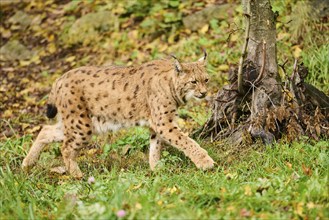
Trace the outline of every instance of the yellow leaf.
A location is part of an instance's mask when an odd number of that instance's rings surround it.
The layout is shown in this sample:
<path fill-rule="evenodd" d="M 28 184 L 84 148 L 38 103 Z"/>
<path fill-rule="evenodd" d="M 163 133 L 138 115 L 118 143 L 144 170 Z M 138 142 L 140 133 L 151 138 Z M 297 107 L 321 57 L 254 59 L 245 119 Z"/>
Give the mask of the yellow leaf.
<path fill-rule="evenodd" d="M 221 65 L 217 68 L 221 71 L 225 71 L 229 70 L 229 66 L 227 64 L 223 64 Z"/>
<path fill-rule="evenodd" d="M 298 203 L 297 203 L 295 211 L 296 214 L 300 216 L 303 216 L 303 205 L 305 205 L 301 202 L 300 202 Z"/>
<path fill-rule="evenodd" d="M 3 117 L 5 118 L 9 118 L 13 116 L 12 110 L 8 109 L 9 110 L 5 110 L 4 114 L 3 112 Z"/>
<path fill-rule="evenodd" d="M 29 125 L 30 124 L 24 123 L 22 123 L 22 129 L 25 130 Z"/>
<path fill-rule="evenodd" d="M 209 29 L 209 24 L 207 24 L 203 26 L 199 31 L 199 33 L 205 34 Z"/>
<path fill-rule="evenodd" d="M 76 57 L 75 56 L 71 56 L 67 58 L 64 60 L 68 62 L 73 62 L 74 61 Z"/>
<path fill-rule="evenodd" d="M 50 42 L 54 41 L 55 38 L 53 34 L 51 35 L 47 38 L 48 42 Z"/>
<path fill-rule="evenodd" d="M 161 200 L 160 200 L 156 203 L 160 206 L 164 205 L 163 204 L 163 201 Z"/>
<path fill-rule="evenodd" d="M 123 5 L 121 4 L 117 5 L 119 6 L 113 8 L 112 11 L 113 14 L 121 14 L 125 12 L 125 9 Z"/>
<path fill-rule="evenodd" d="M 231 205 L 227 207 L 227 211 L 232 212 L 233 212 L 235 211 L 235 207 Z"/>
<path fill-rule="evenodd" d="M 173 187 L 168 189 L 170 189 L 170 194 L 172 194 L 176 192 L 177 190 L 177 189 L 174 185 Z"/>
<path fill-rule="evenodd" d="M 266 213 L 260 213 L 258 217 L 260 218 L 258 219 L 268 219 L 268 214 Z"/>
<path fill-rule="evenodd" d="M 300 45 L 295 45 L 297 46 L 292 47 L 293 51 L 293 55 L 295 58 L 299 58 L 301 54 L 302 51 L 300 47 L 298 46 Z"/>
<path fill-rule="evenodd" d="M 312 202 L 308 202 L 307 204 L 307 208 L 310 209 L 311 209 L 315 208 L 315 204 Z"/>
<path fill-rule="evenodd" d="M 289 38 L 290 36 L 290 34 L 289 33 L 281 32 L 279 34 L 278 32 L 277 41 L 279 41 L 285 38 Z"/>
<path fill-rule="evenodd" d="M 31 129 L 28 129 L 27 132 L 29 133 L 33 133 L 39 131 L 41 128 L 41 126 L 36 126 Z"/>
<path fill-rule="evenodd" d="M 6 29 L 1 26 L 0 28 L 0 32 L 3 38 L 10 38 L 11 36 L 11 31 L 8 29 Z"/>
<path fill-rule="evenodd" d="M 51 54 L 56 52 L 56 45 L 54 43 L 49 43 L 51 44 L 48 44 L 47 50 L 48 50 L 50 54 L 51 52 Z"/>
<path fill-rule="evenodd" d="M 222 187 L 220 190 L 221 193 L 223 194 L 227 192 L 226 188 Z"/>
<path fill-rule="evenodd" d="M 292 164 L 288 162 L 286 162 L 286 164 L 290 170 L 292 168 Z"/>
<path fill-rule="evenodd" d="M 31 64 L 31 61 L 29 61 L 21 60 L 20 62 L 20 66 L 27 66 Z"/>
<path fill-rule="evenodd" d="M 234 179 L 238 176 L 237 175 L 236 173 L 228 173 L 225 175 L 228 180 L 233 179 Z"/>
<path fill-rule="evenodd" d="M 97 151 L 97 149 L 93 148 L 95 149 L 91 149 L 87 151 L 87 154 L 90 155 L 94 155 Z"/>
<path fill-rule="evenodd" d="M 130 31 L 128 35 L 131 40 L 134 40 L 138 39 L 138 30 L 132 30 L 134 31 Z"/>
<path fill-rule="evenodd" d="M 172 44 L 176 42 L 175 41 L 176 34 L 171 34 L 168 39 L 168 43 Z"/>
<path fill-rule="evenodd" d="M 161 52 L 165 51 L 168 47 L 168 45 L 166 44 L 161 45 L 159 47 L 159 51 Z"/>
<path fill-rule="evenodd" d="M 69 175 L 63 175 L 58 178 L 62 180 L 66 180 L 70 179 L 70 176 Z"/>
<path fill-rule="evenodd" d="M 39 56 L 38 55 L 34 55 L 31 60 L 31 62 L 36 63 L 34 64 L 39 64 L 41 61 Z"/>
<path fill-rule="evenodd" d="M 244 187 L 245 192 L 243 193 L 247 196 L 251 196 L 252 194 L 251 187 L 248 185 Z"/>
<path fill-rule="evenodd" d="M 137 185 L 132 188 L 134 190 L 139 189 L 142 185 L 142 183 L 141 183 Z"/>
<path fill-rule="evenodd" d="M 140 203 L 136 203 L 135 206 L 135 208 L 139 210 L 142 209 L 142 205 Z"/>
<path fill-rule="evenodd" d="M 240 35 L 236 34 L 232 34 L 230 38 L 231 43 L 232 42 L 236 42 L 239 38 Z"/>

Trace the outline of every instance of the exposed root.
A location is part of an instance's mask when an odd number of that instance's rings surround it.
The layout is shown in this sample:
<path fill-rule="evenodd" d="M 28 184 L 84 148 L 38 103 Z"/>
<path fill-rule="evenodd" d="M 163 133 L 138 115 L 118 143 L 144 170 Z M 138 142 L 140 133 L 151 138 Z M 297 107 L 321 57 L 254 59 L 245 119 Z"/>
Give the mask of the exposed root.
<path fill-rule="evenodd" d="M 304 82 L 304 78 L 308 75 L 308 70 L 302 64 L 298 66 L 298 61 L 296 60 L 291 77 L 286 77 L 287 81 L 282 83 L 282 98 L 279 102 L 275 102 L 271 99 L 270 95 L 266 93 L 266 89 L 259 87 L 265 85 L 258 85 L 262 80 L 262 70 L 258 68 L 250 61 L 246 60 L 243 67 L 244 79 L 244 88 L 245 94 L 239 94 L 237 90 L 237 72 L 231 73 L 231 84 L 226 86 L 218 92 L 213 105 L 212 115 L 201 130 L 197 132 L 199 138 L 211 137 L 211 141 L 215 141 L 224 138 L 229 138 L 236 144 L 243 142 L 247 133 L 253 139 L 261 138 L 264 143 L 270 143 L 281 138 L 284 134 L 290 140 L 298 139 L 302 136 L 307 136 L 311 138 L 316 139 L 329 136 L 329 97 L 311 85 Z M 269 105 L 261 111 L 257 112 L 257 117 L 252 117 L 253 110 L 251 106 L 254 92 L 261 89 L 264 90 L 264 97 L 268 99 Z M 284 65 L 280 67 L 284 70 Z"/>

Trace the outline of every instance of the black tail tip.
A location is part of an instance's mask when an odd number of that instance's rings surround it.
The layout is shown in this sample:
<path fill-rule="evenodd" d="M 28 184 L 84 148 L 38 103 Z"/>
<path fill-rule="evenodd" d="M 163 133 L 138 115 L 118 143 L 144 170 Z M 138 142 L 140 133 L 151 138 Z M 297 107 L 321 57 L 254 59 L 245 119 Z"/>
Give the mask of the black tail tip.
<path fill-rule="evenodd" d="M 55 105 L 51 104 L 47 104 L 47 112 L 46 114 L 48 118 L 53 118 L 55 117 L 57 113 L 57 109 Z"/>

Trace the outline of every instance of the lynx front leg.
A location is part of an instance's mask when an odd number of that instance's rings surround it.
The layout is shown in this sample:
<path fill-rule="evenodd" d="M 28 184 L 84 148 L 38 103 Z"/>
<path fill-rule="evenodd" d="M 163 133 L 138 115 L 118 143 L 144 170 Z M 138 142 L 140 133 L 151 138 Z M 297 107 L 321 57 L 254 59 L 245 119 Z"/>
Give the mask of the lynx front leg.
<path fill-rule="evenodd" d="M 157 135 L 152 129 L 150 139 L 150 147 L 149 158 L 149 162 L 151 170 L 154 170 L 157 164 L 160 159 L 162 145 L 161 147 L 161 139 L 159 135 Z"/>
<path fill-rule="evenodd" d="M 174 117 L 173 115 L 169 117 L 166 117 L 162 114 L 158 119 L 154 120 L 157 123 L 153 123 L 153 128 L 156 132 L 162 139 L 178 149 L 184 152 L 184 154 L 192 160 L 197 167 L 204 170 L 212 168 L 214 166 L 214 162 L 212 158 L 208 155 L 207 151 L 200 147 L 199 144 L 194 141 L 181 131 L 173 121 L 172 117 Z"/>
<path fill-rule="evenodd" d="M 59 121 L 57 124 L 44 126 L 38 135 L 30 150 L 28 154 L 24 159 L 22 163 L 22 168 L 26 170 L 33 166 L 36 162 L 38 160 L 39 156 L 45 145 L 52 142 L 61 141 L 64 139 L 64 136 L 62 128 L 62 125 Z"/>

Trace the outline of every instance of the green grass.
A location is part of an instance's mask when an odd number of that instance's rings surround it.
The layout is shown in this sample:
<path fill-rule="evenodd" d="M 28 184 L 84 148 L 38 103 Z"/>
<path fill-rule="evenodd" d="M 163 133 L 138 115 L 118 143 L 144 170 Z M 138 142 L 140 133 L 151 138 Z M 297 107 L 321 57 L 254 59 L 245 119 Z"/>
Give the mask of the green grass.
<path fill-rule="evenodd" d="M 79 164 L 85 175 L 82 180 L 75 180 L 66 175 L 52 174 L 49 169 L 62 163 L 58 144 L 54 144 L 42 153 L 39 163 L 27 174 L 21 171 L 20 165 L 32 143 L 31 136 L 18 136 L 23 130 L 14 130 L 13 137 L 0 141 L 0 219 L 118 219 L 116 214 L 120 209 L 126 212 L 124 219 L 238 219 L 246 217 L 256 219 L 329 219 L 328 181 L 329 153 L 329 140 L 322 140 L 317 142 L 304 139 L 299 142 L 277 144 L 271 147 L 256 145 L 241 148 L 220 142 L 212 143 L 205 141 L 201 143 L 218 164 L 214 170 L 205 172 L 196 169 L 192 162 L 181 153 L 170 147 L 165 149 L 157 171 L 151 172 L 147 163 L 148 141 L 149 132 L 144 129 L 135 129 L 112 134 L 109 144 L 106 138 L 94 138 L 92 148 L 84 150 L 79 158 Z M 94 41 L 90 48 L 100 51 L 98 55 L 84 54 L 75 66 L 103 64 L 107 60 L 115 61 L 120 65 L 143 62 L 173 53 L 182 60 L 190 61 L 198 59 L 201 54 L 200 46 L 207 48 L 209 55 L 208 71 L 212 79 L 211 90 L 216 91 L 226 82 L 228 66 L 238 63 L 242 41 L 243 30 L 234 32 L 228 41 L 228 37 L 232 31 L 242 27 L 242 8 L 239 1 L 231 7 L 236 7 L 225 20 L 212 20 L 206 33 L 199 32 L 185 33 L 181 19 L 184 9 L 191 13 L 203 3 L 192 1 L 182 1 L 179 9 L 175 0 L 155 4 L 141 1 L 118 1 L 112 5 L 104 4 L 94 4 L 90 1 L 68 4 L 66 10 L 68 16 L 59 27 L 55 24 L 43 30 L 50 34 L 58 33 L 57 46 L 67 48 L 68 27 L 75 21 L 82 8 L 87 11 L 95 12 L 104 7 L 110 10 L 120 7 L 118 26 L 130 22 L 129 12 L 142 19 L 140 25 L 109 31 L 103 30 L 98 33 L 101 40 Z M 292 71 L 294 58 L 292 53 L 294 45 L 303 50 L 299 61 L 305 63 L 310 72 L 307 80 L 328 94 L 328 34 L 318 31 L 319 26 L 313 22 L 307 26 L 289 21 L 293 15 L 299 17 L 301 13 L 294 13 L 292 6 L 298 1 L 280 1 L 272 1 L 274 10 L 279 12 L 277 29 L 278 39 L 278 62 L 282 64 L 285 60 L 289 61 L 286 66 L 288 76 Z M 209 115 L 199 103 L 180 109 L 180 116 L 185 118 L 184 127 L 188 130 L 202 125 Z M 37 124 L 42 120 L 40 116 L 19 113 L 16 119 L 6 119 L 6 126 L 11 127 L 11 123 Z M 303 32 L 300 39 L 291 40 L 294 31 L 301 28 L 309 28 Z M 53 79 L 48 79 L 48 73 L 42 73 L 47 87 L 61 69 L 55 74 L 50 74 Z M 74 50 L 63 59 L 79 54 Z M 33 37 L 39 31 L 25 32 Z M 130 37 L 133 30 L 137 30 L 135 39 Z M 87 179 L 92 176 L 96 181 L 90 184 Z M 113 42 L 114 50 L 107 49 Z M 41 87 L 33 84 L 27 87 Z"/>
<path fill-rule="evenodd" d="M 306 80 L 315 86 L 321 89 L 327 94 L 329 94 L 329 61 L 328 56 L 329 58 L 329 45 L 327 44 L 323 44 L 325 45 L 311 47 L 307 51 L 302 54 L 303 56 L 303 63 L 304 61 L 306 68 L 307 66 L 309 70 L 309 74 Z"/>
<path fill-rule="evenodd" d="M 213 158 L 217 161 L 218 165 L 215 170 L 204 172 L 196 169 L 192 163 L 178 151 L 168 148 L 164 150 L 163 157 L 157 171 L 151 172 L 147 163 L 147 149 L 135 147 L 137 143 L 143 146 L 147 143 L 147 132 L 142 129 L 138 129 L 139 139 L 132 135 L 133 130 L 121 135 L 116 142 L 96 149 L 96 153 L 92 155 L 88 153 L 94 149 L 85 150 L 79 159 L 81 167 L 86 176 L 81 180 L 76 180 L 64 175 L 51 174 L 48 168 L 61 162 L 55 145 L 41 155 L 40 162 L 28 175 L 20 170 L 20 164 L 26 152 L 27 146 L 31 144 L 31 138 L 27 136 L 15 139 L 9 139 L 1 144 L 0 192 L 1 190 L 0 213 L 0 219 L 38 219 L 42 218 L 61 219 L 117 219 L 116 212 L 124 209 L 126 213 L 125 219 L 158 219 L 162 218 L 177 219 L 229 219 L 246 217 L 276 219 L 304 218 L 313 219 L 317 218 L 324 219 L 329 217 L 329 205 L 328 191 L 329 143 L 326 139 L 318 142 L 305 141 L 301 143 L 281 144 L 254 149 L 250 148 L 242 149 L 226 147 L 221 143 L 209 144 L 203 143 Z M 133 148 L 128 152 L 120 153 L 122 139 Z M 90 184 L 87 179 L 91 176 L 95 177 L 95 182 Z M 105 146 L 107 146 L 107 155 L 104 155 Z"/>

